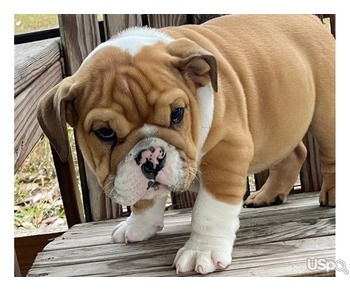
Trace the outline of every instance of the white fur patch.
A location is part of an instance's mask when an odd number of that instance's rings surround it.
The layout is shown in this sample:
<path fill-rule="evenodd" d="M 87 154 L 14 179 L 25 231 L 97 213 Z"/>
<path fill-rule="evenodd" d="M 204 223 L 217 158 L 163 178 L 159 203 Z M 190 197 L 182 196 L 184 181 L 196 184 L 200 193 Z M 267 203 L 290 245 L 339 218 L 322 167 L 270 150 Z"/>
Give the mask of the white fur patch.
<path fill-rule="evenodd" d="M 152 125 L 147 124 L 143 124 L 145 125 L 140 129 L 141 132 L 144 136 L 146 138 L 155 136 L 157 133 L 157 127 Z"/>
<path fill-rule="evenodd" d="M 119 48 L 128 53 L 132 56 L 134 56 L 145 46 L 153 45 L 161 41 L 167 43 L 171 42 L 173 39 L 169 36 L 153 28 L 145 27 L 132 27 L 134 28 L 129 28 L 119 33 L 116 37 L 109 40 L 101 44 L 94 49 L 88 56 L 84 61 L 84 62 L 88 59 L 94 54 L 101 49 L 108 46 L 111 46 Z"/>
<path fill-rule="evenodd" d="M 205 188 L 201 186 L 200 190 L 193 209 L 191 231 L 191 237 L 186 243 L 184 247 L 179 250 L 175 258 L 174 263 L 176 267 L 177 273 L 182 272 L 186 272 L 194 270 L 199 273 L 204 274 L 212 272 L 218 269 L 222 269 L 226 267 L 231 263 L 232 257 L 232 249 L 233 245 L 239 225 L 239 214 L 243 204 L 233 205 L 227 204 L 215 199 Z"/>
<path fill-rule="evenodd" d="M 168 193 L 165 193 L 163 197 L 157 199 L 152 207 L 145 210 L 141 213 L 133 213 L 124 221 L 118 224 L 114 229 L 112 233 L 112 242 L 136 242 L 146 240 L 154 236 L 157 232 L 162 230 L 164 225 L 164 215 L 165 205 Z"/>
<path fill-rule="evenodd" d="M 214 110 L 214 92 L 212 87 L 209 83 L 209 85 L 197 89 L 197 97 L 199 105 L 200 111 L 200 140 L 198 148 L 199 157 L 198 160 L 198 165 L 200 164 L 201 158 L 206 154 L 201 151 L 207 138 L 211 127 L 213 118 Z"/>

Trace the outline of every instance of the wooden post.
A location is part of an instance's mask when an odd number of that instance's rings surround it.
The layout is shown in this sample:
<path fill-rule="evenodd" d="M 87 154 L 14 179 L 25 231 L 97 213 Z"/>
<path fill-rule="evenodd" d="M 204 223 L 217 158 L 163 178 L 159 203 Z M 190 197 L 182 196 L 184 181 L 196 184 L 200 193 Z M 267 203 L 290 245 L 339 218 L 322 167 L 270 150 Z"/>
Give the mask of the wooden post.
<path fill-rule="evenodd" d="M 106 37 L 107 40 L 121 31 L 127 28 L 137 26 L 142 26 L 142 18 L 140 14 L 105 14 L 104 17 L 104 25 Z"/>
<path fill-rule="evenodd" d="M 185 14 L 149 14 L 148 17 L 148 26 L 156 28 L 160 28 L 168 26 L 177 26 L 182 25 L 187 23 L 187 15 Z"/>
<path fill-rule="evenodd" d="M 223 14 L 194 14 L 192 15 L 187 15 L 190 16 L 192 19 L 192 23 L 195 24 L 201 24 L 211 19 L 225 15 Z"/>
<path fill-rule="evenodd" d="M 14 255 L 14 276 L 16 277 L 20 277 L 22 276 L 18 260 L 17 255 L 15 250 Z"/>
<path fill-rule="evenodd" d="M 254 174 L 255 181 L 256 191 L 260 189 L 263 186 L 267 179 L 269 175 L 269 170 L 265 170 L 265 171 L 260 172 L 256 174 Z"/>
<path fill-rule="evenodd" d="M 66 74 L 69 76 L 75 73 L 80 66 L 82 62 L 87 56 L 100 42 L 100 36 L 98 27 L 97 16 L 93 14 L 60 14 L 58 17 L 59 23 L 65 62 Z"/>
<path fill-rule="evenodd" d="M 80 194 L 77 183 L 76 172 L 75 174 L 73 159 L 71 153 L 68 158 L 68 161 L 64 162 L 61 161 L 58 154 L 51 145 L 51 149 L 55 166 L 58 181 L 63 202 L 68 227 L 72 227 L 74 225 L 79 223 L 84 222 L 84 216 L 82 207 L 82 203 L 80 198 Z"/>
<path fill-rule="evenodd" d="M 82 62 L 87 56 L 100 42 L 100 36 L 98 27 L 97 16 L 92 14 L 62 14 L 58 16 L 63 51 L 65 63 L 65 72 L 67 76 L 74 74 L 80 66 Z M 76 178 L 66 185 L 65 177 L 71 178 L 76 177 L 73 164 L 69 163 L 63 163 L 57 158 L 55 162 L 57 172 L 63 172 L 57 175 L 62 177 L 60 184 L 61 194 L 64 201 L 73 203 L 65 206 L 65 208 L 68 226 L 82 222 L 83 220 L 79 222 L 78 218 L 83 218 L 82 213 L 82 206 L 80 196 L 77 185 Z M 85 220 L 89 221 L 92 220 L 89 198 L 89 183 L 86 177 L 86 171 L 90 171 L 86 166 L 78 146 L 76 143 L 79 167 L 79 171 L 81 179 L 83 196 L 85 204 Z M 57 154 L 53 152 L 54 157 Z M 76 212 L 80 213 L 78 217 Z M 73 158 L 70 156 L 69 161 Z"/>
<path fill-rule="evenodd" d="M 303 192 L 309 192 L 318 191 L 321 189 L 322 181 L 322 177 L 320 163 L 318 153 L 318 149 L 319 147 L 317 141 L 313 137 L 308 131 L 303 140 L 303 142 L 307 148 L 308 154 L 306 159 L 301 169 L 300 176 L 301 184 Z"/>

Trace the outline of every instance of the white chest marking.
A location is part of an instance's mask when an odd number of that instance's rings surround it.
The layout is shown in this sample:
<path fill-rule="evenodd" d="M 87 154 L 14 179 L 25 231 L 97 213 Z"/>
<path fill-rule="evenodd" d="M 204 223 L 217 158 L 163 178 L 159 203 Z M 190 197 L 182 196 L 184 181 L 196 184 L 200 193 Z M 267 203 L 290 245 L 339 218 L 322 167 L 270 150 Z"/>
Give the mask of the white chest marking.
<path fill-rule="evenodd" d="M 214 110 L 214 92 L 210 84 L 204 87 L 198 88 L 197 93 L 197 97 L 200 109 L 200 141 L 198 147 L 199 158 L 198 159 L 198 165 L 200 164 L 201 158 L 206 154 L 201 151 L 207 138 L 211 127 L 213 118 Z"/>

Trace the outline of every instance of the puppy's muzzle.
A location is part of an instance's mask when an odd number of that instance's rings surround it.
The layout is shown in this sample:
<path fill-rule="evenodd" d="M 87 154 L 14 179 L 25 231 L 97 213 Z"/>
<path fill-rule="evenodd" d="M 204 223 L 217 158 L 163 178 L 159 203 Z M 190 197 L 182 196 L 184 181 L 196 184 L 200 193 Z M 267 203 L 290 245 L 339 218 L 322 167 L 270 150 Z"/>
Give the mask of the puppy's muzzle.
<path fill-rule="evenodd" d="M 166 160 L 166 154 L 163 148 L 161 147 L 155 147 L 151 146 L 148 148 L 140 151 L 135 159 L 137 165 L 141 165 L 141 169 L 143 174 L 147 179 L 152 180 L 154 181 L 159 171 L 164 167 Z M 152 187 L 156 187 L 153 184 L 152 185 Z"/>

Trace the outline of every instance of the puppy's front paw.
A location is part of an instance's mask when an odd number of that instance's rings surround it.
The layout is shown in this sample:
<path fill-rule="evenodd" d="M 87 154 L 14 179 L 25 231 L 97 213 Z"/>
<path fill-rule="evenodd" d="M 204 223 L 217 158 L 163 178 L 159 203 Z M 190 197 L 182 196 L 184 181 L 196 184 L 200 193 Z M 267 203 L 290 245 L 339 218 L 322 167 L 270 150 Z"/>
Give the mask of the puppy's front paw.
<path fill-rule="evenodd" d="M 155 224 L 150 223 L 152 222 L 141 222 L 131 215 L 126 221 L 120 223 L 113 229 L 112 236 L 112 241 L 116 243 L 119 242 L 123 242 L 127 243 L 147 240 L 155 236 L 157 232 L 163 230 L 163 223 Z"/>
<path fill-rule="evenodd" d="M 183 273 L 195 270 L 194 271 L 201 274 L 205 274 L 210 273 L 218 269 L 220 270 L 224 269 L 231 263 L 232 257 L 232 250 L 233 242 L 224 238 L 219 241 L 215 240 L 208 237 L 198 238 L 191 238 L 186 242 L 185 246 L 180 249 L 177 254 L 174 261 L 174 265 L 176 268 L 176 273 Z"/>

